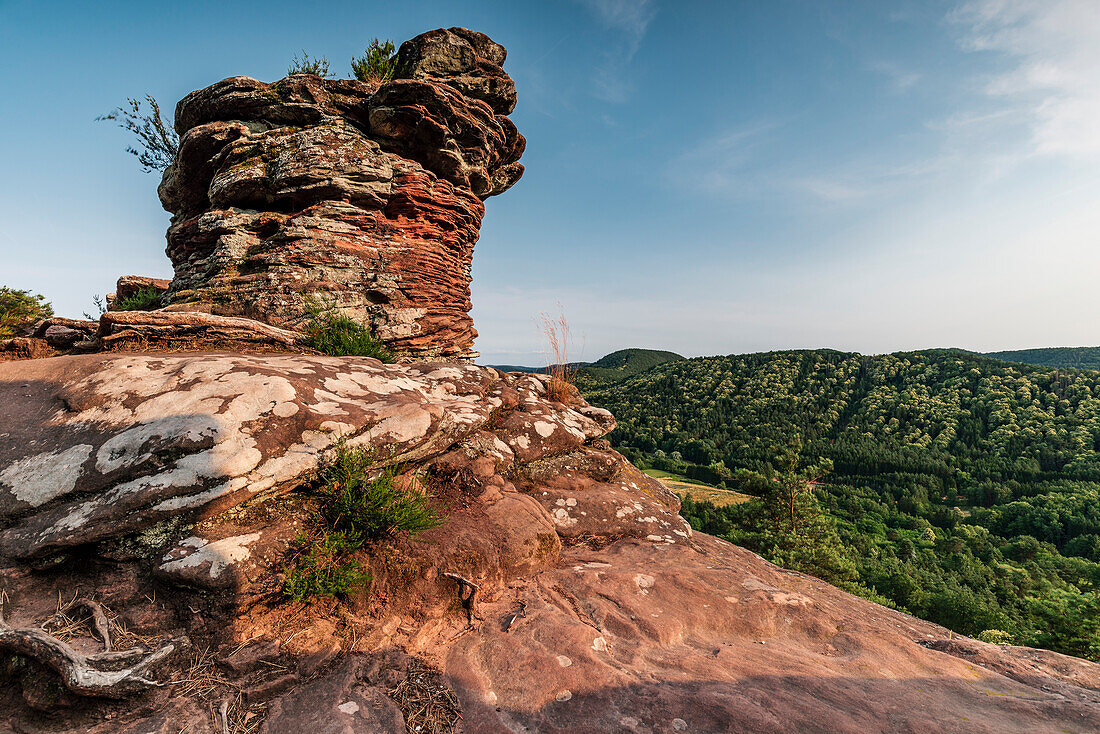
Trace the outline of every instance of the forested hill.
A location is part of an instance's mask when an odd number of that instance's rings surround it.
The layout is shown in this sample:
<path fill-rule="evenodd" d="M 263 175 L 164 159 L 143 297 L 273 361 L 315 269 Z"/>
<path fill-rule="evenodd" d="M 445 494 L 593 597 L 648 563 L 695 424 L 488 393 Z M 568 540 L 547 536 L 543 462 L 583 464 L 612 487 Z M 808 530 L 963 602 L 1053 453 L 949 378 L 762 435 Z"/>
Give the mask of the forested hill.
<path fill-rule="evenodd" d="M 818 536 L 838 538 L 837 559 L 816 566 L 780 552 L 766 513 L 753 504 L 717 509 L 685 504 L 684 513 L 697 527 L 756 549 L 775 561 L 803 569 L 967 634 L 989 633 L 1074 654 L 1100 658 L 1100 413 L 1100 372 L 1050 369 L 1003 362 L 951 349 L 871 356 L 816 349 L 691 359 L 661 364 L 637 375 L 585 389 L 589 401 L 614 411 L 620 425 L 611 438 L 633 460 L 760 496 L 774 486 L 773 465 L 795 438 L 802 439 L 802 466 L 827 459 L 834 465 L 813 493 L 835 531 Z"/>
<path fill-rule="evenodd" d="M 838 468 L 928 472 L 943 478 L 963 493 L 989 480 L 1034 481 L 1053 478 L 1100 479 L 1100 372 L 1061 371 L 1001 362 L 980 356 L 940 350 L 873 356 L 818 350 L 698 358 L 666 363 L 632 377 L 587 392 L 594 401 L 614 411 L 622 428 L 617 438 L 642 451 L 678 451 L 686 462 L 709 465 L 717 460 L 737 467 L 760 468 L 774 456 L 775 448 L 797 433 L 807 444 L 807 452 L 835 459 Z"/>
<path fill-rule="evenodd" d="M 668 351 L 632 348 L 621 350 L 611 353 L 579 370 L 578 378 L 582 386 L 596 382 L 613 381 L 638 374 L 661 364 L 683 360 L 684 356 Z"/>
<path fill-rule="evenodd" d="M 611 381 L 634 375 L 662 363 L 685 359 L 680 355 L 670 351 L 633 348 L 613 352 L 594 362 L 583 362 L 571 363 L 577 370 L 578 377 L 582 378 L 586 384 Z M 548 367 L 528 367 L 512 365 L 489 365 L 506 372 L 528 372 L 547 373 Z"/>
<path fill-rule="evenodd" d="M 1100 370 L 1100 347 L 1054 347 L 984 353 L 984 356 L 1000 360 L 1054 368 L 1067 368 Z"/>

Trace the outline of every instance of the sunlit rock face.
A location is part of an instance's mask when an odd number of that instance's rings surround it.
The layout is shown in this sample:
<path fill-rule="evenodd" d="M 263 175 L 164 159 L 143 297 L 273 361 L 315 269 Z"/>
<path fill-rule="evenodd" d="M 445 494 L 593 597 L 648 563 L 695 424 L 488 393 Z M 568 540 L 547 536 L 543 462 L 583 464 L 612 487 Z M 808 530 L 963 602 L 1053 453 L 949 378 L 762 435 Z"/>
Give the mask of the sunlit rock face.
<path fill-rule="evenodd" d="M 219 352 L 78 355 L 0 364 L 0 658 L 0 730 L 26 732 L 221 732 L 225 721 L 251 720 L 255 732 L 403 733 L 423 725 L 423 698 L 405 695 L 412 687 L 435 697 L 464 732 L 786 732 L 959 731 L 1014 732 L 1100 731 L 1100 665 L 1046 651 L 983 643 L 861 599 L 690 528 L 678 515 L 678 498 L 607 445 L 615 419 L 570 390 L 550 396 L 548 377 L 447 362 L 384 364 L 368 358 Z M 316 516 L 316 470 L 340 445 L 369 448 L 377 469 L 389 468 L 401 485 L 425 490 L 446 512 L 439 527 L 370 544 L 354 556 L 370 573 L 369 585 L 340 599 L 291 600 L 283 580 Z M 102 623 L 57 623 L 59 609 L 84 620 L 89 605 L 102 611 Z"/>
<path fill-rule="evenodd" d="M 460 360 L 476 357 L 469 288 L 471 260 L 484 211 L 483 199 L 503 192 L 520 178 L 525 140 L 507 116 L 515 106 L 515 85 L 503 70 L 506 50 L 481 33 L 456 28 L 427 32 L 401 45 L 396 78 L 384 83 L 293 75 L 271 84 L 236 76 L 189 94 L 176 107 L 175 127 L 182 139 L 176 162 L 165 172 L 159 191 L 163 206 L 174 215 L 166 237 L 175 275 L 165 301 L 171 310 L 201 310 L 220 315 L 248 317 L 291 329 L 308 322 L 310 301 L 332 305 L 370 327 L 402 357 Z"/>

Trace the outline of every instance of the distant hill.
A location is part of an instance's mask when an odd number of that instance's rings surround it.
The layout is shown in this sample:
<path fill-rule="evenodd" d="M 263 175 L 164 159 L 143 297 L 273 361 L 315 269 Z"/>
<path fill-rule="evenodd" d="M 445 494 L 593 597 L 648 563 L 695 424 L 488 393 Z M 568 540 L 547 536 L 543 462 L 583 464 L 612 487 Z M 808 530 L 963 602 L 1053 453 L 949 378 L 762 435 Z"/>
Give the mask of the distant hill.
<path fill-rule="evenodd" d="M 617 351 L 607 355 L 581 369 L 578 374 L 578 385 L 583 388 L 586 384 L 618 380 L 642 373 L 658 365 L 670 362 L 684 360 L 684 356 L 668 351 L 632 348 Z"/>
<path fill-rule="evenodd" d="M 630 348 L 611 353 L 594 362 L 580 362 L 570 363 L 578 369 L 578 378 L 587 383 L 615 380 L 636 375 L 660 364 L 685 359 L 684 357 L 671 351 Z M 495 368 L 508 372 L 522 372 L 543 373 L 547 372 L 547 367 L 531 367 L 512 365 L 489 365 Z"/>
<path fill-rule="evenodd" d="M 1000 360 L 1046 367 L 1100 370 L 1100 347 L 1053 347 L 1035 349 L 1015 350 L 984 353 L 984 356 Z"/>
<path fill-rule="evenodd" d="M 541 373 L 546 372 L 546 367 L 536 367 L 512 365 L 493 364 L 495 365 L 487 365 L 487 366 L 506 372 L 518 372 Z"/>

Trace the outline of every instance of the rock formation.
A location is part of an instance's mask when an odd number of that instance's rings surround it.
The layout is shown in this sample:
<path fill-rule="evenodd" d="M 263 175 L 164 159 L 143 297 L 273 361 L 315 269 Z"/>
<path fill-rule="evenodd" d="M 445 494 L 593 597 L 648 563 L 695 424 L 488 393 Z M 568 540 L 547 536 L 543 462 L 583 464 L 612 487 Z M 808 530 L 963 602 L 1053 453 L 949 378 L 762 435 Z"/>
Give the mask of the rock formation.
<path fill-rule="evenodd" d="M 0 585 L 4 591 L 0 635 L 0 730 L 118 732 L 354 732 L 457 731 L 468 732 L 866 732 L 873 731 L 1080 732 L 1100 730 L 1100 666 L 1048 652 L 988 645 L 844 593 L 818 580 L 779 568 L 740 548 L 693 532 L 678 516 L 676 496 L 610 450 L 604 438 L 615 421 L 571 392 L 562 403 L 548 398 L 545 377 L 442 362 L 386 366 L 374 360 L 300 355 L 130 354 L 61 356 L 0 366 Z M 337 443 L 374 446 L 378 468 L 389 465 L 447 505 L 447 522 L 419 535 L 391 540 L 361 555 L 374 576 L 368 589 L 337 601 L 292 602 L 280 592 L 288 547 L 311 513 L 310 476 Z"/>
<path fill-rule="evenodd" d="M 308 320 L 310 298 L 365 322 L 400 355 L 419 358 L 469 359 L 474 356 L 469 285 L 471 260 L 487 197 L 502 193 L 520 178 L 525 141 L 508 118 L 516 103 L 515 85 L 502 69 L 506 50 L 481 33 L 455 28 L 424 33 L 400 46 L 396 78 L 384 83 L 293 75 L 271 84 L 244 77 L 229 78 L 188 95 L 176 106 L 175 127 L 181 138 L 177 160 L 165 173 L 159 190 L 163 206 L 174 215 L 166 239 L 175 274 L 166 298 L 169 308 L 252 318 L 292 330 Z"/>
<path fill-rule="evenodd" d="M 142 292 L 152 292 L 162 296 L 167 291 L 171 284 L 171 280 L 142 276 L 129 275 L 118 278 L 116 285 L 116 292 L 108 293 L 105 299 L 108 309 L 120 301 L 124 301 L 137 295 Z"/>
<path fill-rule="evenodd" d="M 548 390 L 550 378 L 458 363 L 472 355 L 468 268 L 486 197 L 503 191 L 519 178 L 523 140 L 506 117 L 515 104 L 515 87 L 501 68 L 505 50 L 482 35 L 458 28 L 426 33 L 400 47 L 400 78 L 380 84 L 296 75 L 270 85 L 238 76 L 191 94 L 176 108 L 181 152 L 161 183 L 161 198 L 174 215 L 167 240 L 177 275 L 170 284 L 132 277 L 119 280 L 118 299 L 154 288 L 170 306 L 151 312 L 109 311 L 98 322 L 52 319 L 1 345 L 0 363 L 0 733 L 253 734 L 588 732 L 1100 732 L 1100 665 L 1039 650 L 989 645 L 857 598 L 688 527 L 673 493 L 609 448 L 615 418 L 570 390 Z M 338 599 L 291 600 L 284 588 L 299 537 L 319 510 L 316 470 L 346 447 L 370 447 L 370 471 L 390 471 L 400 487 L 418 487 L 445 508 L 445 522 L 420 534 L 379 540 L 355 553 L 370 583 Z M 377 334 L 407 356 L 445 359 L 387 366 L 373 359 L 297 354 L 311 295 L 371 322 Z M 78 352 L 101 347 L 116 353 L 36 358 L 54 349 Z M 207 347 L 221 352 L 168 353 L 165 349 Z"/>

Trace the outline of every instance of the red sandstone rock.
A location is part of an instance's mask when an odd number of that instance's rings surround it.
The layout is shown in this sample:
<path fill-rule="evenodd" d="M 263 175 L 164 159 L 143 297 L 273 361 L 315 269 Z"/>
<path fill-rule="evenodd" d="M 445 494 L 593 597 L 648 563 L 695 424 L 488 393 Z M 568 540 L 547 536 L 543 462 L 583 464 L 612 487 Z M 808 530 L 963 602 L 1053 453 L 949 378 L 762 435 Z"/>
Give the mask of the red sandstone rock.
<path fill-rule="evenodd" d="M 925 732 L 1100 732 L 1100 665 L 1039 650 L 988 645 L 844 593 L 817 579 L 778 568 L 743 549 L 691 531 L 677 515 L 677 498 L 604 445 L 615 420 L 570 394 L 564 404 L 547 398 L 546 378 L 465 365 L 383 365 L 373 360 L 295 355 L 125 355 L 63 357 L 0 366 L 0 585 L 5 589 L 4 624 L 25 630 L 56 613 L 58 597 L 94 599 L 156 646 L 171 638 L 181 651 L 154 672 L 160 682 L 218 674 L 208 700 L 176 683 L 115 702 L 60 692 L 51 672 L 34 664 L 0 669 L 0 732 L 222 731 L 221 701 L 231 717 L 262 717 L 263 732 L 402 732 L 424 714 L 424 700 L 461 712 L 460 732 Z M 415 537 L 401 537 L 356 556 L 374 575 L 370 587 L 341 601 L 291 602 L 279 593 L 287 541 L 310 515 L 303 485 L 339 434 L 376 445 L 389 462 L 447 504 L 447 522 Z M 89 627 L 68 643 L 83 655 L 101 650 Z M 195 652 L 210 648 L 207 667 L 190 673 Z"/>
<path fill-rule="evenodd" d="M 521 177 L 524 140 L 506 115 L 515 106 L 515 85 L 501 68 L 506 52 L 481 33 L 458 28 L 429 32 L 403 44 L 398 58 L 401 77 L 382 84 L 295 75 L 271 84 L 236 76 L 190 94 L 176 106 L 176 128 L 182 138 L 177 159 L 164 175 L 159 191 L 164 207 L 174 214 L 166 248 L 176 271 L 165 301 L 170 307 L 252 318 L 285 328 L 299 328 L 309 320 L 308 302 L 312 297 L 366 323 L 402 357 L 471 359 L 475 334 L 470 316 L 470 264 L 484 209 L 482 199 L 503 192 Z"/>
<path fill-rule="evenodd" d="M 116 292 L 107 294 L 106 301 L 109 309 L 117 301 L 129 298 L 142 291 L 155 291 L 161 294 L 165 293 L 171 284 L 171 280 L 142 276 L 128 275 L 119 277 L 116 283 Z"/>

